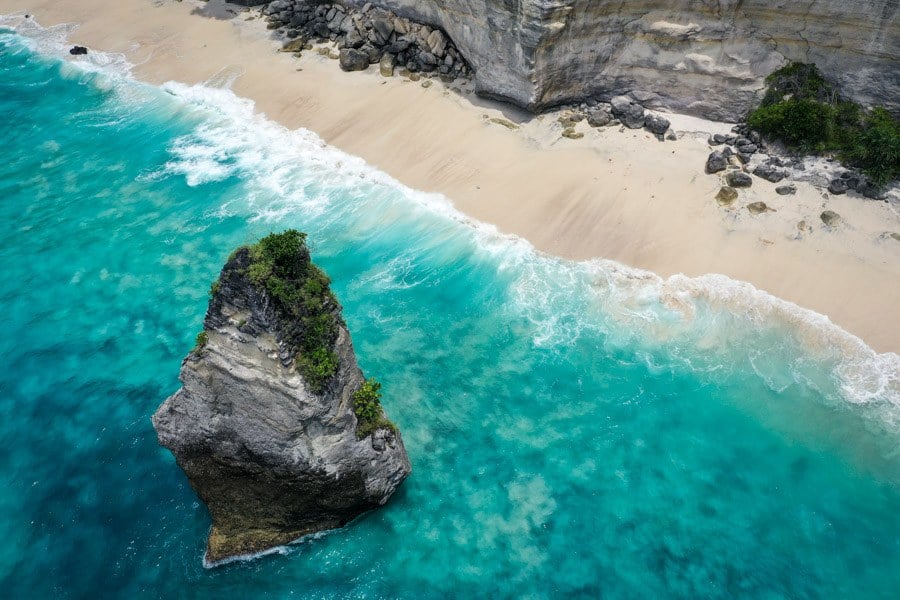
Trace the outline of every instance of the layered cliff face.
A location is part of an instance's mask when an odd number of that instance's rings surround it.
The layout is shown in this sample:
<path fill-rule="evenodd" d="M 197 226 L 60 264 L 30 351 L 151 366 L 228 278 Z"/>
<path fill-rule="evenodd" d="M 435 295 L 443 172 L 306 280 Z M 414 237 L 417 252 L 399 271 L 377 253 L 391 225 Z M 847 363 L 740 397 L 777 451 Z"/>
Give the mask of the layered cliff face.
<path fill-rule="evenodd" d="M 354 408 L 354 394 L 365 386 L 339 306 L 327 287 L 327 280 L 310 261 L 301 233 L 287 231 L 289 251 L 277 259 L 281 265 L 260 259 L 260 246 L 239 249 L 229 260 L 215 284 L 198 346 L 183 360 L 180 377 L 183 387 L 163 403 L 152 418 L 161 444 L 171 450 L 213 518 L 205 559 L 212 564 L 237 556 L 260 552 L 318 531 L 340 527 L 363 512 L 384 504 L 410 472 L 410 465 L 400 434 L 384 417 L 379 404 L 369 407 L 369 422 L 361 423 Z M 286 298 L 301 304 L 285 306 Z"/>
<path fill-rule="evenodd" d="M 863 104 L 881 104 L 897 114 L 900 110 L 900 27 L 897 0 L 850 2 L 843 0 L 423 0 L 373 0 L 376 4 L 413 19 L 440 26 L 447 32 L 476 71 L 476 87 L 483 94 L 501 98 L 534 110 L 587 97 L 605 97 L 631 92 L 647 106 L 667 108 L 719 119 L 741 118 L 751 108 L 766 75 L 789 61 L 815 63 L 848 94 Z M 363 5 L 367 0 L 347 0 L 352 4 Z"/>

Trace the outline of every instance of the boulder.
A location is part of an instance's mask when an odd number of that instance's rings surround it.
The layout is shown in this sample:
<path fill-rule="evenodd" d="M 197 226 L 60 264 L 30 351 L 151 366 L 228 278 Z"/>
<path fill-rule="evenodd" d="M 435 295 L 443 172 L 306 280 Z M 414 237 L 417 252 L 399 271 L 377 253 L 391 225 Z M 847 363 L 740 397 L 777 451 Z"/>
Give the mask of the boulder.
<path fill-rule="evenodd" d="M 738 197 L 738 192 L 735 188 L 727 186 L 722 186 L 716 196 L 716 200 L 720 206 L 731 206 Z"/>
<path fill-rule="evenodd" d="M 770 211 L 775 211 L 762 202 L 754 202 L 747 205 L 747 207 L 749 212 L 753 215 L 758 215 Z"/>
<path fill-rule="evenodd" d="M 796 194 L 797 190 L 796 186 L 791 184 L 792 185 L 785 185 L 776 187 L 776 194 L 783 196 L 788 195 L 792 195 Z"/>
<path fill-rule="evenodd" d="M 619 116 L 623 124 L 630 129 L 639 129 L 643 127 L 645 123 L 645 112 L 643 107 L 638 104 L 632 104 L 629 109 Z"/>
<path fill-rule="evenodd" d="M 631 106 L 633 102 L 628 96 L 617 96 L 612 98 L 610 102 L 612 109 L 612 113 L 617 116 L 625 113 Z"/>
<path fill-rule="evenodd" d="M 446 49 L 446 40 L 443 34 L 440 30 L 434 30 L 427 37 L 426 41 L 431 53 L 437 56 L 443 56 Z"/>
<path fill-rule="evenodd" d="M 752 173 L 757 176 L 773 183 L 779 182 L 786 177 L 786 173 L 783 171 L 773 166 L 766 164 L 757 166 Z"/>
<path fill-rule="evenodd" d="M 719 151 L 714 151 L 708 157 L 705 168 L 707 174 L 712 174 L 717 173 L 725 170 L 728 165 L 728 159 L 724 153 Z"/>
<path fill-rule="evenodd" d="M 847 179 L 838 178 L 831 181 L 828 187 L 828 191 L 832 194 L 837 195 L 841 195 L 846 193 L 850 187 Z"/>
<path fill-rule="evenodd" d="M 378 64 L 384 54 L 383 50 L 380 49 L 371 44 L 365 44 L 359 49 L 367 55 L 369 64 Z"/>
<path fill-rule="evenodd" d="M 842 223 L 842 219 L 839 214 L 831 210 L 827 210 L 821 213 L 820 217 L 824 224 L 829 227 L 836 227 Z"/>
<path fill-rule="evenodd" d="M 394 72 L 395 64 L 395 60 L 393 56 L 389 54 L 385 54 L 382 58 L 379 64 L 379 70 L 381 75 L 385 77 L 392 77 Z"/>
<path fill-rule="evenodd" d="M 370 63 L 369 56 L 365 51 L 352 48 L 345 48 L 340 50 L 339 59 L 341 69 L 345 71 L 359 71 L 367 69 Z"/>
<path fill-rule="evenodd" d="M 77 46 L 77 45 L 72 47 L 68 52 L 72 55 L 84 55 L 88 54 L 88 49 L 83 46 Z"/>
<path fill-rule="evenodd" d="M 611 123 L 613 117 L 610 112 L 604 108 L 595 108 L 587 112 L 586 118 L 589 125 L 593 127 L 602 127 Z"/>
<path fill-rule="evenodd" d="M 394 31 L 394 26 L 393 21 L 385 17 L 383 18 L 376 18 L 372 20 L 373 27 L 378 33 L 384 41 L 388 40 Z"/>
<path fill-rule="evenodd" d="M 750 175 L 741 171 L 734 170 L 726 174 L 726 180 L 729 186 L 736 188 L 743 188 L 752 186 L 753 181 Z"/>
<path fill-rule="evenodd" d="M 281 52 L 298 52 L 302 50 L 306 42 L 305 38 L 297 38 L 285 43 L 281 48 Z"/>
<path fill-rule="evenodd" d="M 651 113 L 646 116 L 644 126 L 647 129 L 652 133 L 662 138 L 662 137 L 670 127 L 670 121 L 657 114 Z"/>
<path fill-rule="evenodd" d="M 344 47 L 349 48 L 357 49 L 361 48 L 364 44 L 366 40 L 354 27 L 344 38 L 343 43 Z"/>

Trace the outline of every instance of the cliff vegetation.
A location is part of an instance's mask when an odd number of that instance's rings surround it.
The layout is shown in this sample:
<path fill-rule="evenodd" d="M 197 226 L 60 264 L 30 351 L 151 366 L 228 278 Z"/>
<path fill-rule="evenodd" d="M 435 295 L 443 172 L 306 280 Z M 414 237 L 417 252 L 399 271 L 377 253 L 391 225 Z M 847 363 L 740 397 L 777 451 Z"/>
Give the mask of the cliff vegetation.
<path fill-rule="evenodd" d="M 794 63 L 774 72 L 766 79 L 767 90 L 760 106 L 749 114 L 748 126 L 767 136 L 781 140 L 791 149 L 805 153 L 834 154 L 847 165 L 859 168 L 879 187 L 900 178 L 900 122 L 881 106 L 868 110 L 842 96 L 839 90 L 824 78 L 814 64 Z"/>
<path fill-rule="evenodd" d="M 292 229 L 279 233 L 271 233 L 249 248 L 251 262 L 246 274 L 254 284 L 267 291 L 282 319 L 282 341 L 298 351 L 295 366 L 313 392 L 321 392 L 337 371 L 339 360 L 333 348 L 341 321 L 337 301 L 329 288 L 330 281 L 325 273 L 310 261 L 304 233 Z"/>
<path fill-rule="evenodd" d="M 380 401 L 381 395 L 380 389 L 381 385 L 376 379 L 367 379 L 352 396 L 354 413 L 357 417 L 358 423 L 356 431 L 357 437 L 361 439 L 373 433 L 379 429 L 386 429 L 394 433 L 398 432 L 396 426 L 385 417 Z"/>

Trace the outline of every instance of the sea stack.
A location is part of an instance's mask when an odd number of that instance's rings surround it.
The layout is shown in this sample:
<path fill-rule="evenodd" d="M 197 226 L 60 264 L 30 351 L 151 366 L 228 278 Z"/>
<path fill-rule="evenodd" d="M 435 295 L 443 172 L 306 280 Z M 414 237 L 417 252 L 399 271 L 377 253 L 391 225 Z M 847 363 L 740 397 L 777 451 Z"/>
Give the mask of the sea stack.
<path fill-rule="evenodd" d="M 383 415 L 378 382 L 363 379 L 339 305 L 329 288 L 329 279 L 311 261 L 304 234 L 291 230 L 268 236 L 252 247 L 241 247 L 232 254 L 212 287 L 203 329 L 194 348 L 182 362 L 180 377 L 183 387 L 163 403 L 152 418 L 161 445 L 169 448 L 213 518 L 204 562 L 209 566 L 283 545 L 311 533 L 341 527 L 360 514 L 385 504 L 412 469 L 398 429 Z"/>

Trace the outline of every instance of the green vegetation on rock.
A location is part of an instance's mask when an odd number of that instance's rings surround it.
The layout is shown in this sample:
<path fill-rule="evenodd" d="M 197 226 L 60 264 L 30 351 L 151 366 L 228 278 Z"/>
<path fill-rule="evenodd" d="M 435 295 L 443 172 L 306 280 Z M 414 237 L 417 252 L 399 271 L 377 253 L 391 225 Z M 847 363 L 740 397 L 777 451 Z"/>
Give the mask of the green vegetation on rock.
<path fill-rule="evenodd" d="M 191 352 L 199 354 L 208 343 L 208 333 L 204 330 L 199 332 L 196 338 L 195 342 L 195 346 Z"/>
<path fill-rule="evenodd" d="M 352 396 L 354 411 L 358 419 L 358 423 L 356 432 L 359 439 L 366 437 L 379 429 L 387 429 L 393 432 L 397 431 L 396 426 L 389 420 L 385 416 L 380 402 L 381 394 L 380 390 L 381 385 L 375 378 L 366 380 Z"/>
<path fill-rule="evenodd" d="M 806 153 L 834 153 L 841 161 L 862 171 L 877 185 L 881 186 L 900 177 L 900 122 L 880 106 L 868 111 L 841 96 L 838 90 L 823 77 L 814 64 L 794 63 L 774 72 L 766 80 L 768 87 L 760 106 L 749 115 L 747 122 L 750 127 L 764 134 L 782 141 L 791 148 Z"/>
<path fill-rule="evenodd" d="M 337 371 L 340 360 L 333 349 L 340 323 L 337 301 L 329 288 L 330 281 L 323 271 L 311 263 L 304 233 L 292 229 L 281 233 L 268 235 L 249 248 L 251 260 L 247 275 L 254 284 L 266 290 L 282 316 L 282 340 L 298 350 L 295 366 L 313 392 L 320 393 Z"/>

